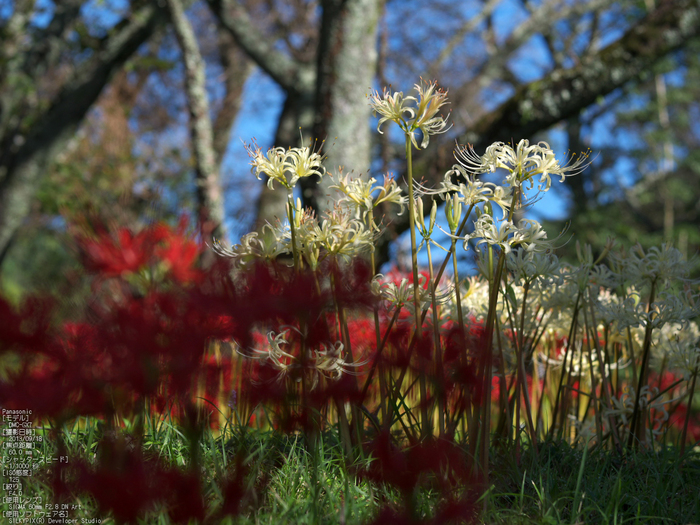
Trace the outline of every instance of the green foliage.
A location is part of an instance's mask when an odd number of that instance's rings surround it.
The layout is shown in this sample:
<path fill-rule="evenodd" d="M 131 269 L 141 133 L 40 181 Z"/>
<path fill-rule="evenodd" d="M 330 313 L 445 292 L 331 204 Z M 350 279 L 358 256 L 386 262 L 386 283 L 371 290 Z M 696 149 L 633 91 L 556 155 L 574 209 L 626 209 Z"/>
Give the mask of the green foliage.
<path fill-rule="evenodd" d="M 700 450 L 689 451 L 682 459 L 675 448 L 664 448 L 658 451 L 630 452 L 624 455 L 598 448 L 586 452 L 563 441 L 540 444 L 538 454 L 525 443 L 519 450 L 494 448 L 492 486 L 487 493 L 488 513 L 480 518 L 480 522 L 494 524 L 529 524 L 597 523 L 610 524 L 639 523 L 697 523 L 700 519 Z M 202 467 L 206 474 L 206 499 L 214 509 L 221 503 L 221 480 L 241 456 L 250 470 L 247 480 L 249 496 L 241 515 L 220 522 L 233 524 L 322 523 L 364 524 L 374 519 L 382 501 L 398 501 L 399 495 L 388 487 L 362 480 L 354 473 L 367 459 L 353 465 L 347 465 L 338 435 L 331 431 L 319 436 L 316 475 L 313 464 L 313 453 L 303 436 L 257 431 L 244 427 L 231 427 L 221 434 L 207 433 L 201 444 Z M 180 466 L 187 461 L 187 440 L 171 421 L 162 420 L 149 427 L 144 438 L 145 452 L 169 464 Z M 89 418 L 81 418 L 63 429 L 69 458 L 92 457 L 99 452 L 98 441 L 104 431 L 103 425 Z M 26 497 L 39 496 L 50 502 L 51 479 L 39 474 L 22 485 Z M 80 510 L 70 511 L 76 519 L 102 517 L 90 498 L 76 494 L 69 504 L 82 505 Z M 420 515 L 424 520 L 432 516 L 437 499 L 428 485 L 418 495 Z M 164 512 L 156 511 L 138 523 L 171 523 Z M 46 439 L 41 452 L 50 456 L 55 453 L 55 440 Z"/>
<path fill-rule="evenodd" d="M 700 488 L 700 450 L 696 449 L 681 458 L 675 448 L 664 448 L 658 451 L 630 452 L 624 455 L 595 448 L 591 449 L 584 464 L 585 452 L 564 442 L 548 442 L 540 446 L 538 458 L 530 447 L 523 447 L 519 454 L 511 450 L 496 453 L 494 461 L 494 487 L 489 494 L 494 506 L 485 522 L 510 524 L 559 523 L 696 523 L 700 518 L 700 501 L 696 498 Z"/>

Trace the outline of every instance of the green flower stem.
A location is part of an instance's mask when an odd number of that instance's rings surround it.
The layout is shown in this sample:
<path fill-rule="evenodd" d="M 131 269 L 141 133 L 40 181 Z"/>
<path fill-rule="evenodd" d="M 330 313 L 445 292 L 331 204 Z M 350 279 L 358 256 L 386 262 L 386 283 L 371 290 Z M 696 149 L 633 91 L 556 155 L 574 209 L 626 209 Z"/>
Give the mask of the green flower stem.
<path fill-rule="evenodd" d="M 594 344 L 599 365 L 599 372 L 601 376 L 601 386 L 605 401 L 608 407 L 612 408 L 612 402 L 611 395 L 612 387 L 605 372 L 605 364 L 609 362 L 608 357 L 607 346 L 609 339 L 607 336 L 607 325 L 605 328 L 605 353 L 601 348 L 601 344 L 597 329 L 598 324 L 596 318 L 592 300 L 589 300 L 589 307 L 591 319 L 591 331 L 592 339 Z M 616 418 L 611 414 L 608 419 L 615 446 L 617 449 L 621 449 L 621 442 L 618 434 Z M 599 423 L 598 412 L 596 412 L 596 423 Z M 600 403 L 596 404 L 599 408 Z M 589 299 L 591 294 L 589 290 Z M 602 442 L 601 438 L 598 442 Z"/>
<path fill-rule="evenodd" d="M 640 365 L 639 374 L 632 419 L 630 427 L 630 433 L 627 445 L 629 448 L 636 447 L 641 439 L 636 439 L 643 431 L 643 419 L 640 413 L 640 409 L 639 405 L 642 387 L 646 385 L 647 381 L 649 356 L 652 339 L 652 328 L 651 319 L 648 319 L 646 328 L 642 351 L 642 359 Z M 656 278 L 651 283 L 650 295 L 648 305 L 649 312 L 655 299 L 656 285 Z M 642 433 L 641 440 L 646 437 Z"/>
<path fill-rule="evenodd" d="M 552 414 L 552 425 L 550 428 L 550 434 L 549 438 L 553 437 L 560 403 L 562 399 L 562 393 L 564 378 L 567 374 L 566 369 L 566 364 L 571 350 L 575 342 L 576 328 L 576 321 L 579 310 L 582 295 L 580 291 L 577 296 L 572 317 L 572 320 L 567 338 L 568 343 L 564 355 L 561 373 L 555 399 L 555 405 Z M 565 423 L 565 410 L 562 410 L 562 413 L 559 430 L 559 438 L 561 439 L 563 434 L 563 430 Z M 572 360 L 573 362 L 573 353 Z"/>
<path fill-rule="evenodd" d="M 687 433 L 689 421 L 692 410 L 692 402 L 695 390 L 696 382 L 699 370 L 697 366 L 696 366 L 694 371 L 690 388 L 688 394 L 688 409 L 686 412 L 683 429 L 681 437 L 680 453 L 680 457 L 684 456 L 685 450 L 687 437 Z"/>
<path fill-rule="evenodd" d="M 294 205 L 292 192 L 288 193 L 287 206 L 287 211 L 288 219 L 290 226 L 293 258 L 295 271 L 299 271 L 301 269 L 300 264 L 300 260 L 299 255 L 296 244 L 296 237 L 294 215 L 295 206 Z"/>
<path fill-rule="evenodd" d="M 378 356 L 382 346 L 381 329 L 379 317 L 379 307 L 376 302 L 373 307 L 373 313 L 375 332 L 377 354 Z M 385 421 L 388 416 L 386 398 L 387 394 L 386 389 L 386 383 L 382 375 L 379 376 L 380 386 L 380 409 Z M 376 276 L 376 259 L 375 254 L 376 248 L 373 237 L 372 249 L 370 252 L 371 276 Z M 368 231 L 375 232 L 375 226 L 373 216 L 373 210 L 369 209 L 366 215 Z M 376 367 L 374 364 L 370 373 L 370 377 Z M 364 399 L 364 393 L 362 398 Z"/>
<path fill-rule="evenodd" d="M 422 316 L 419 323 L 419 290 L 420 282 L 418 276 L 418 268 L 414 211 L 415 209 L 415 200 L 413 186 L 412 163 L 412 145 L 409 133 L 405 133 L 405 145 L 407 164 L 407 169 L 409 200 L 409 224 L 411 244 L 411 253 L 413 281 L 414 308 L 416 325 L 414 335 L 414 341 L 417 341 L 422 335 Z M 427 438 L 430 432 L 431 422 L 429 419 L 425 371 L 421 367 L 420 376 L 421 408 L 421 433 L 423 438 Z M 428 287 L 432 284 L 428 282 Z"/>
<path fill-rule="evenodd" d="M 397 307 L 387 327 L 384 337 L 379 346 L 367 376 L 367 378 L 361 392 L 361 399 L 364 399 L 366 395 L 374 373 L 377 367 L 383 350 L 393 327 L 400 313 L 401 308 Z"/>
<path fill-rule="evenodd" d="M 400 385 L 402 384 L 407 368 L 401 369 L 401 371 L 392 396 L 393 400 L 397 398 L 399 394 Z M 464 217 L 458 231 L 457 236 L 462 235 L 466 225 L 466 223 L 473 209 L 474 205 L 471 205 L 467 213 Z M 450 252 L 445 257 L 435 280 L 439 281 L 450 259 Z M 408 359 L 411 358 L 413 349 L 416 343 L 416 337 L 409 343 L 409 347 L 407 351 Z M 427 309 L 421 313 L 421 325 L 427 314 Z M 379 354 L 381 352 L 387 339 L 386 335 L 378 352 Z M 386 333 L 388 335 L 390 328 L 389 328 Z"/>
<path fill-rule="evenodd" d="M 457 259 L 456 254 L 456 239 L 452 239 L 450 251 L 452 256 L 453 271 L 453 275 L 455 286 L 455 297 L 460 333 L 464 340 L 466 336 L 463 313 L 461 302 L 461 295 L 459 283 L 459 276 Z"/>
<path fill-rule="evenodd" d="M 429 266 L 429 274 L 433 324 L 433 333 L 435 349 L 435 355 L 437 378 L 443 378 L 443 369 L 442 350 L 440 342 L 438 307 L 436 297 L 437 282 L 434 278 L 434 274 L 430 244 L 429 238 L 426 242 Z M 438 413 L 438 428 L 440 437 L 444 436 L 445 430 L 445 401 L 444 388 L 440 379 L 436 384 L 437 391 Z"/>
<path fill-rule="evenodd" d="M 412 164 L 412 146 L 409 133 L 405 134 L 405 145 L 407 164 L 407 169 L 409 200 L 409 225 L 411 244 L 411 254 L 413 281 L 414 301 L 414 306 L 416 318 L 415 336 L 417 339 L 420 335 L 422 322 L 418 324 L 419 300 L 419 285 L 416 241 L 415 222 L 415 218 L 414 214 L 415 206 L 413 185 Z"/>
<path fill-rule="evenodd" d="M 491 286 L 489 300 L 489 308 L 487 316 L 486 331 L 486 342 L 485 346 L 487 354 L 483 357 L 485 362 L 483 368 L 483 399 L 481 419 L 481 423 L 479 426 L 481 451 L 480 455 L 482 472 L 485 484 L 488 485 L 489 468 L 490 430 L 491 395 L 492 389 L 492 366 L 491 351 L 493 344 L 493 339 L 499 288 L 498 284 L 501 280 L 505 263 L 505 252 L 502 250 L 499 257 L 495 274 Z"/>
<path fill-rule="evenodd" d="M 491 282 L 486 328 L 486 343 L 485 347 L 488 355 L 484 356 L 483 397 L 481 420 L 478 431 L 483 435 L 480 441 L 481 451 L 480 458 L 482 471 L 486 485 L 488 485 L 489 472 L 490 428 L 491 397 L 492 387 L 492 352 L 494 329 L 496 318 L 496 313 L 499 291 L 505 265 L 505 251 L 501 249 L 495 273 Z M 519 201 L 520 193 L 515 191 L 509 208 L 508 221 L 512 220 L 515 207 Z"/>
<path fill-rule="evenodd" d="M 525 315 L 527 303 L 527 298 L 530 286 L 530 281 L 526 281 L 523 294 L 523 300 L 520 323 L 520 329 L 518 349 L 518 372 L 520 376 L 520 384 L 522 389 L 526 415 L 531 442 L 537 459 L 538 455 L 537 438 L 532 416 L 532 411 L 529 393 L 527 389 L 526 375 L 524 363 L 525 345 Z"/>
<path fill-rule="evenodd" d="M 459 276 L 456 252 L 456 239 L 452 238 L 450 250 L 452 256 L 453 274 L 455 289 L 455 297 L 459 327 L 461 339 L 464 343 L 466 340 L 466 335 L 463 312 L 461 302 L 461 295 L 459 283 Z M 460 365 L 463 366 L 466 364 L 465 355 L 460 354 L 459 359 Z M 455 420 L 452 428 L 448 429 L 451 433 L 454 433 L 457 421 Z M 472 422 L 471 409 L 469 409 L 468 417 Z M 456 232 L 450 232 L 454 235 Z M 462 395 L 466 395 L 464 391 Z"/>
<path fill-rule="evenodd" d="M 588 350 L 588 360 L 591 365 L 589 368 L 591 387 L 591 395 L 589 399 L 589 405 L 593 407 L 598 443 L 602 443 L 603 439 L 603 429 L 601 411 L 601 398 L 594 393 L 597 391 L 597 385 L 593 363 L 593 355 L 591 341 L 596 345 L 596 326 L 593 321 L 589 322 L 587 313 L 585 307 L 583 311 L 587 340 L 586 346 Z M 604 364 L 599 362 L 604 378 Z M 577 417 L 579 417 L 579 411 L 577 411 Z M 604 384 L 601 389 L 605 388 Z M 586 414 L 589 412 L 586 409 Z"/>

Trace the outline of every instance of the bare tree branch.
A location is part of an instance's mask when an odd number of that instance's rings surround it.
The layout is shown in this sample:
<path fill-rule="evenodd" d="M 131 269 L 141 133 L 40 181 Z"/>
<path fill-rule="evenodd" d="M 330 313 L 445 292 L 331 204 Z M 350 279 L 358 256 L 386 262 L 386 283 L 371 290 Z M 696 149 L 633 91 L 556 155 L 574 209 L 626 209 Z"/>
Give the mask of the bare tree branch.
<path fill-rule="evenodd" d="M 220 26 L 217 26 L 218 36 L 218 46 L 220 58 L 223 69 L 225 94 L 213 125 L 214 148 L 218 165 L 220 166 L 227 149 L 231 133 L 231 129 L 241 107 L 241 97 L 246 79 L 248 78 L 253 69 L 253 64 L 236 45 L 231 34 Z"/>
<path fill-rule="evenodd" d="M 312 88 L 315 81 L 315 72 L 312 66 L 300 63 L 293 59 L 274 47 L 270 41 L 256 29 L 255 25 L 244 8 L 235 0 L 207 0 L 212 11 L 219 20 L 223 27 L 230 31 L 237 43 L 261 69 L 286 91 Z"/>
<path fill-rule="evenodd" d="M 653 65 L 665 56 L 700 36 L 700 7 L 697 0 L 666 0 L 626 32 L 620 39 L 601 50 L 592 54 L 579 64 L 568 69 L 555 71 L 540 80 L 522 86 L 508 101 L 476 122 L 474 126 L 459 138 L 459 142 L 464 144 L 471 143 L 477 152 L 482 152 L 489 145 L 496 141 L 517 141 L 522 138 L 531 138 L 535 134 L 575 115 L 595 103 L 598 98 L 609 94 L 631 81 L 639 81 L 649 74 Z M 414 165 L 414 169 L 435 178 L 440 177 L 453 163 L 452 144 L 443 144 L 431 153 L 426 153 Z M 402 216 L 393 218 L 397 231 L 401 232 L 408 228 L 407 220 Z"/>
<path fill-rule="evenodd" d="M 647 75 L 655 62 L 684 45 L 690 39 L 700 37 L 700 7 L 696 0 L 668 0 L 641 20 L 618 40 L 569 69 L 555 71 L 540 80 L 524 85 L 505 103 L 485 116 L 460 138 L 461 142 L 474 144 L 477 152 L 495 141 L 528 138 L 536 133 L 572 116 L 594 103 L 599 97 L 604 96 L 634 80 L 638 80 Z"/>

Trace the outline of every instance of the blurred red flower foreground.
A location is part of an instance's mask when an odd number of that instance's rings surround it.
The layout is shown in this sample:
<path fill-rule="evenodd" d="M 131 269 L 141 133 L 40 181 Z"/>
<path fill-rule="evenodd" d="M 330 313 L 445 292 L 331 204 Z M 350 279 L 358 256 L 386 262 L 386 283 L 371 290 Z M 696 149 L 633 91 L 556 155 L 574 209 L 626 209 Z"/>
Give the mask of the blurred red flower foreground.
<path fill-rule="evenodd" d="M 317 412 L 332 403 L 362 405 L 374 389 L 360 387 L 372 366 L 414 367 L 431 358 L 431 338 L 419 344 L 413 358 L 410 351 L 378 352 L 373 324 L 367 325 L 377 302 L 370 288 L 372 275 L 362 261 L 342 266 L 329 264 L 319 272 L 342 286 L 319 286 L 318 276 L 276 264 L 256 265 L 234 279 L 226 259 L 218 259 L 204 270 L 199 263 L 207 247 L 187 236 L 183 220 L 176 229 L 159 223 L 137 233 L 124 228 L 111 232 L 102 226 L 76 238 L 80 260 L 92 283 L 92 295 L 83 320 L 57 323 L 58 302 L 40 297 L 27 298 L 17 309 L 0 297 L 0 357 L 5 364 L 0 389 L 0 407 L 11 409 L 32 409 L 33 417 L 58 429 L 79 415 L 98 418 L 104 430 L 94 459 L 82 458 L 53 467 L 51 477 L 56 502 L 87 492 L 105 513 L 111 511 L 118 522 L 132 522 L 157 508 L 167 513 L 175 524 L 192 520 L 217 522 L 224 514 L 239 514 L 247 497 L 246 466 L 234 460 L 217 483 L 224 502 L 215 509 L 208 508 L 203 496 L 204 475 L 195 452 L 184 470 L 153 459 L 142 443 L 145 412 L 170 414 L 194 446 L 207 428 L 218 424 L 221 404 L 234 392 L 238 403 L 267 403 L 276 415 L 275 427 L 283 431 L 319 431 Z M 405 496 L 406 506 L 386 505 L 377 519 L 394 523 L 416 523 L 410 508 L 410 494 L 430 473 L 438 480 L 446 503 L 435 518 L 442 523 L 469 520 L 474 512 L 472 501 L 455 498 L 453 487 L 470 483 L 466 455 L 446 439 L 402 450 L 383 433 L 376 435 L 368 450 L 378 459 L 370 469 L 359 474 L 366 479 L 395 486 Z M 263 359 L 247 361 L 241 377 L 233 377 L 232 356 L 211 350 L 218 341 L 235 342 L 241 350 L 253 348 L 269 327 L 296 326 L 294 348 L 319 348 L 324 342 L 342 339 L 335 315 L 339 308 L 352 314 L 353 346 L 365 359 L 354 375 L 343 375 L 340 381 L 321 381 L 311 392 L 290 391 L 289 382 L 279 381 L 279 370 Z M 480 395 L 469 383 L 474 378 L 451 329 L 446 331 L 447 356 L 441 378 L 446 396 L 460 410 Z M 382 335 L 389 329 L 394 346 L 401 348 L 412 331 L 381 318 Z M 124 417 L 136 422 L 134 435 L 126 436 L 117 429 Z M 60 434 L 54 434 L 60 455 L 66 446 Z M 306 373 L 302 367 L 295 381 Z"/>

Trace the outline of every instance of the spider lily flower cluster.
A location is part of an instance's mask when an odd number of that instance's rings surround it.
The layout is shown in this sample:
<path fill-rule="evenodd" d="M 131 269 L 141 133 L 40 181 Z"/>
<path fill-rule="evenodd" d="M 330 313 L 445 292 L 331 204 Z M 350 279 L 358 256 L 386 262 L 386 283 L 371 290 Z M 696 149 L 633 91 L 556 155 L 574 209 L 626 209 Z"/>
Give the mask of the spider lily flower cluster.
<path fill-rule="evenodd" d="M 274 189 L 274 181 L 279 182 L 290 194 L 300 179 L 316 175 L 320 177 L 326 172 L 322 165 L 322 157 L 308 147 L 284 149 L 280 147 L 272 148 L 264 155 L 261 149 L 255 146 L 246 146 L 251 158 L 252 171 L 259 180 L 263 174 L 268 177 L 267 185 L 270 189 Z"/>
<path fill-rule="evenodd" d="M 302 335 L 296 327 L 289 327 L 277 334 L 271 331 L 267 336 L 268 343 L 264 349 L 254 349 L 250 352 L 241 355 L 262 360 L 281 373 L 276 378 L 279 382 L 288 376 L 295 382 L 301 382 L 304 375 L 309 382 L 309 386 L 313 390 L 321 383 L 339 379 L 343 374 L 354 373 L 354 369 L 366 363 L 347 363 L 343 356 L 344 345 L 341 341 L 331 344 L 321 343 L 318 348 L 313 350 L 309 358 L 305 359 L 297 354 L 283 349 L 291 346 L 286 334 L 293 332 Z"/>
<path fill-rule="evenodd" d="M 391 92 L 385 88 L 381 95 L 377 90 L 369 95 L 370 104 L 375 113 L 380 116 L 377 129 L 382 134 L 381 126 L 388 121 L 396 122 L 409 138 L 412 144 L 416 149 L 425 149 L 429 144 L 430 136 L 446 132 L 449 128 L 447 118 L 437 114 L 443 105 L 447 104 L 447 91 L 438 88 L 436 82 L 422 82 L 414 86 L 417 96 L 404 96 L 402 92 Z M 416 137 L 416 130 L 421 131 L 422 139 L 419 147 Z"/>
<path fill-rule="evenodd" d="M 669 246 L 644 251 L 637 247 L 626 253 L 612 252 L 611 244 L 595 262 L 589 247 L 579 247 L 580 267 L 562 264 L 552 252 L 558 245 L 537 221 L 514 216 L 532 203 L 524 197 L 524 189 L 550 190 L 552 177 L 566 178 L 577 175 L 590 164 L 588 151 L 560 162 L 547 143 L 522 140 L 513 145 L 497 141 L 479 156 L 470 145 L 456 148 L 456 162 L 434 189 L 413 181 L 410 169 L 410 148 L 427 148 L 430 136 L 448 130 L 448 123 L 438 112 L 447 103 L 446 92 L 432 82 L 415 85 L 415 96 L 392 91 L 374 92 L 369 96 L 371 108 L 379 115 L 378 131 L 391 121 L 404 131 L 409 159 L 408 198 L 393 178 L 364 180 L 340 173 L 333 177 L 333 186 L 341 195 L 336 207 L 319 220 L 298 203 L 289 206 L 289 224 L 266 225 L 261 236 L 252 234 L 231 250 L 218 249 L 237 260 L 242 267 L 256 260 L 272 263 L 279 254 L 297 252 L 303 265 L 320 276 L 320 267 L 329 261 L 345 262 L 374 252 L 374 243 L 382 225 L 375 223 L 373 210 L 383 203 L 409 208 L 412 235 L 413 278 L 374 276 L 369 286 L 386 307 L 377 310 L 377 345 L 388 322 L 415 325 L 414 339 L 420 336 L 427 311 L 434 311 L 427 324 L 435 327 L 432 345 L 436 361 L 442 360 L 439 329 L 446 323 L 464 325 L 470 322 L 485 324 L 484 334 L 493 334 L 497 325 L 506 332 L 490 339 L 492 346 L 486 350 L 501 357 L 493 377 L 515 377 L 515 390 L 526 390 L 518 368 L 525 370 L 525 363 L 539 363 L 562 381 L 555 400 L 577 380 L 580 388 L 605 388 L 605 394 L 597 393 L 600 413 L 618 421 L 614 400 L 620 400 L 619 383 L 612 385 L 612 380 L 642 354 L 641 369 L 648 369 L 650 341 L 654 341 L 654 360 L 660 348 L 666 348 L 665 363 L 689 379 L 697 373 L 697 340 L 680 342 L 679 337 L 658 337 L 668 326 L 694 327 L 691 320 L 698 312 L 696 297 L 682 299 L 666 288 L 688 276 L 691 267 Z M 440 200 L 444 201 L 451 248 L 439 246 L 453 256 L 458 240 L 465 251 L 473 251 L 480 277 L 470 277 L 466 288 L 460 279 L 438 291 L 430 253 Z M 279 346 L 286 342 L 282 332 L 268 342 L 269 350 L 256 350 L 255 357 L 275 360 L 280 377 L 288 377 L 293 363 L 332 363 L 333 374 L 323 374 L 325 364 L 310 375 L 309 382 L 315 386 L 321 376 L 331 381 L 347 373 L 354 362 L 350 342 L 340 337 L 335 354 L 324 347 L 308 348 L 306 358 L 292 362 Z M 279 181 L 288 191 L 303 176 L 326 174 L 319 156 L 306 150 L 271 149 L 267 156 L 251 149 L 253 171 Z M 431 272 L 418 272 L 416 253 L 425 246 L 429 257 Z M 503 172 L 501 183 L 481 181 L 481 174 Z M 636 281 L 641 287 L 620 296 L 614 292 Z M 636 377 L 636 391 L 647 387 L 645 371 Z M 572 324 L 589 327 L 580 335 L 570 331 Z M 472 217 L 474 226 L 466 233 L 465 222 Z M 429 211 L 423 208 L 426 198 L 433 199 Z M 523 394 L 524 405 L 530 410 L 530 398 Z M 611 266 L 601 264 L 609 254 Z M 423 238 L 419 245 L 415 240 L 416 232 Z"/>
<path fill-rule="evenodd" d="M 354 210 L 356 219 L 365 220 L 376 207 L 383 203 L 393 203 L 400 206 L 400 216 L 403 212 L 407 200 L 393 177 L 385 176 L 381 185 L 376 184 L 377 180 L 373 177 L 366 181 L 357 177 L 353 178 L 349 175 L 340 173 L 334 181 L 337 181 L 329 188 L 338 190 L 343 195 L 339 202 L 346 205 Z"/>
<path fill-rule="evenodd" d="M 508 173 L 506 181 L 511 187 L 518 188 L 524 185 L 528 188 L 532 188 L 538 176 L 538 191 L 548 191 L 551 185 L 551 176 L 559 176 L 562 183 L 566 177 L 580 174 L 590 164 L 588 152 L 581 153 L 577 158 L 573 155 L 562 165 L 546 141 L 531 145 L 527 139 L 521 139 L 515 147 L 502 142 L 497 142 L 488 147 L 483 156 L 477 155 L 471 147 L 459 148 L 456 157 L 459 163 L 468 171 L 472 173 L 481 173 L 494 172 L 498 169 L 505 169 Z"/>

